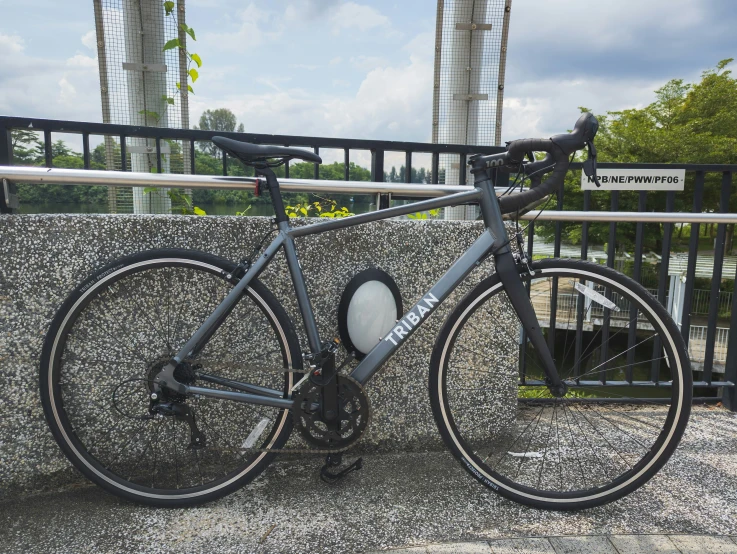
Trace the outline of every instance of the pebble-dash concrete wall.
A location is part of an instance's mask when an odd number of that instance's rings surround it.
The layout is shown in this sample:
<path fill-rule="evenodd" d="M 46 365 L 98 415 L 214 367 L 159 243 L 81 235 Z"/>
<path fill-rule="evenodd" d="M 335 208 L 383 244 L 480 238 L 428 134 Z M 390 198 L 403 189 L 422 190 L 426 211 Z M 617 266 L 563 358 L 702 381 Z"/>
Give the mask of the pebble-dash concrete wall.
<path fill-rule="evenodd" d="M 40 490 L 81 479 L 63 456 L 47 428 L 38 394 L 39 353 L 50 322 L 66 295 L 93 270 L 121 256 L 152 248 L 171 247 L 198 249 L 235 260 L 251 253 L 255 240 L 269 228 L 268 218 L 226 217 L 67 215 L 17 215 L 0 217 L 0 449 L 0 497 L 19 491 Z M 484 229 L 480 222 L 396 221 L 390 220 L 298 239 L 298 251 L 324 341 L 337 335 L 336 313 L 341 291 L 356 272 L 368 267 L 379 267 L 394 277 L 402 293 L 405 309 L 412 306 Z M 371 424 L 361 442 L 363 449 L 421 450 L 443 448 L 430 408 L 427 387 L 429 361 L 435 337 L 447 314 L 465 292 L 493 270 L 489 261 L 485 261 L 388 363 L 366 387 L 373 409 Z M 302 327 L 288 273 L 281 254 L 261 278 L 286 308 L 298 329 Z M 498 414 L 512 413 L 516 377 L 512 371 L 500 378 L 499 387 L 489 392 L 489 402 Z M 499 356 L 514 355 L 515 343 L 506 339 L 499 339 Z"/>

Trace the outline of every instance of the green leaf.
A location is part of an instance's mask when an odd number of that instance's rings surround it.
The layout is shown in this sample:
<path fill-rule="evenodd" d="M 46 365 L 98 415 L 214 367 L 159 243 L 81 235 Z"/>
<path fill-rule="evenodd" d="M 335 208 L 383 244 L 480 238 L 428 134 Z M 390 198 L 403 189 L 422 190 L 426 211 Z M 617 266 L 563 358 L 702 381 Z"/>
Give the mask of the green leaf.
<path fill-rule="evenodd" d="M 191 27 L 189 27 L 185 24 L 180 24 L 179 27 L 180 29 L 189 35 L 192 39 L 196 41 L 195 32 Z"/>
<path fill-rule="evenodd" d="M 174 38 L 166 42 L 163 48 L 163 51 L 165 51 L 179 47 L 181 47 L 181 45 L 178 38 Z"/>
<path fill-rule="evenodd" d="M 305 216 L 309 215 L 308 214 L 307 210 L 303 207 L 298 210 Z"/>
<path fill-rule="evenodd" d="M 160 115 L 156 112 L 151 111 L 147 110 L 140 110 L 137 114 L 142 115 L 146 118 L 151 118 L 155 120 L 157 123 L 160 119 Z"/>
<path fill-rule="evenodd" d="M 168 0 L 163 3 L 166 15 L 171 15 L 172 12 L 175 6 L 175 2 L 170 0 Z"/>
<path fill-rule="evenodd" d="M 194 91 L 192 87 L 188 83 L 187 87 L 188 91 L 193 94 L 194 94 Z"/>
<path fill-rule="evenodd" d="M 203 216 L 207 215 L 205 211 L 202 209 L 196 206 L 193 209 L 195 215 L 202 216 Z"/>
<path fill-rule="evenodd" d="M 196 63 L 199 69 L 202 65 L 202 61 L 199 55 L 195 53 L 194 53 L 190 55 L 190 59 Z"/>
<path fill-rule="evenodd" d="M 161 97 L 163 101 L 170 105 L 174 105 L 175 103 L 174 98 L 166 95 L 162 95 L 162 97 Z"/>
<path fill-rule="evenodd" d="M 191 78 L 193 83 L 196 82 L 199 76 L 199 75 L 196 69 L 192 68 L 188 71 L 190 78 Z"/>

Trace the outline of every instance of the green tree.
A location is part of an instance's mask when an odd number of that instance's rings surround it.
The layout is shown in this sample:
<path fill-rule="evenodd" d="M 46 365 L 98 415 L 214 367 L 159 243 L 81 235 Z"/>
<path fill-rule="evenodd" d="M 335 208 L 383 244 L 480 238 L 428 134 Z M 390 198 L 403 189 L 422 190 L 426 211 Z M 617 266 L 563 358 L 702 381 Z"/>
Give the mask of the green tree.
<path fill-rule="evenodd" d="M 213 110 L 207 110 L 200 116 L 199 126 L 195 126 L 194 129 L 227 132 L 244 132 L 244 127 L 242 123 L 237 126 L 237 119 L 234 113 L 228 108 L 221 108 Z M 219 148 L 211 142 L 200 142 L 198 145 L 201 151 L 221 159 L 222 154 Z"/>
<path fill-rule="evenodd" d="M 737 160 L 737 81 L 726 68 L 733 59 L 720 61 L 715 68 L 703 72 L 700 82 L 691 84 L 679 79 L 673 79 L 655 91 L 655 102 L 643 108 L 608 112 L 604 115 L 597 115 L 601 126 L 596 139 L 599 161 L 647 163 L 701 163 L 730 164 Z M 570 172 L 565 181 L 564 209 L 583 209 L 583 193 L 580 188 L 580 172 Z M 716 211 L 719 207 L 721 180 L 717 174 L 707 175 L 703 199 L 704 211 Z M 620 223 L 617 227 L 617 249 L 631 249 L 635 243 L 635 223 Z M 694 178 L 692 173 L 687 179 L 684 192 L 676 195 L 675 210 L 690 211 L 694 193 Z M 646 249 L 660 250 L 663 230 L 660 224 L 646 224 L 644 236 Z M 618 211 L 638 211 L 639 192 L 620 191 Z M 665 211 L 666 192 L 648 192 L 646 209 L 654 211 Z M 593 210 L 611 210 L 611 193 L 593 191 L 591 198 Z M 564 240 L 576 244 L 581 241 L 581 228 L 579 224 L 562 223 Z M 608 225 L 591 224 L 590 237 L 594 243 L 603 244 L 608 241 Z M 539 234 L 548 237 L 553 236 L 555 225 L 538 223 L 536 227 Z M 730 197 L 730 211 L 737 209 L 737 194 Z M 728 247 L 734 231 L 733 226 L 728 226 Z"/>

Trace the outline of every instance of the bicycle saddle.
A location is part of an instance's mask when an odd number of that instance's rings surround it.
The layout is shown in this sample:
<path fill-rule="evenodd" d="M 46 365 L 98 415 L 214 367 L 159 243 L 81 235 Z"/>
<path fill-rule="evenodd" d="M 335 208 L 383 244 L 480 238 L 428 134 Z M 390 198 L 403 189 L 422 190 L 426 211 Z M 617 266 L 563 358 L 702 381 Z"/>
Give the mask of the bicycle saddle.
<path fill-rule="evenodd" d="M 284 160 L 294 158 L 300 159 L 311 162 L 322 163 L 321 157 L 312 152 L 296 148 L 254 144 L 240 141 L 220 136 L 216 136 L 211 139 L 219 148 L 239 159 L 245 163 L 261 162 L 270 159 L 280 158 Z"/>

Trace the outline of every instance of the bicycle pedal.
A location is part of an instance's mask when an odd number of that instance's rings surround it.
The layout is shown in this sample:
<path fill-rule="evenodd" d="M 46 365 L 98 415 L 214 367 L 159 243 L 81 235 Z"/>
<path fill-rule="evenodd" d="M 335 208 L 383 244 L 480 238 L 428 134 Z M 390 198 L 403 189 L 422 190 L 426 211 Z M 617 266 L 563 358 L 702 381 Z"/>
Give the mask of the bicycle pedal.
<path fill-rule="evenodd" d="M 323 481 L 327 483 L 333 483 L 345 477 L 348 473 L 362 469 L 362 458 L 359 458 L 344 469 L 338 472 L 333 472 L 329 469 L 335 465 L 331 464 L 329 459 L 320 471 L 320 476 Z"/>

